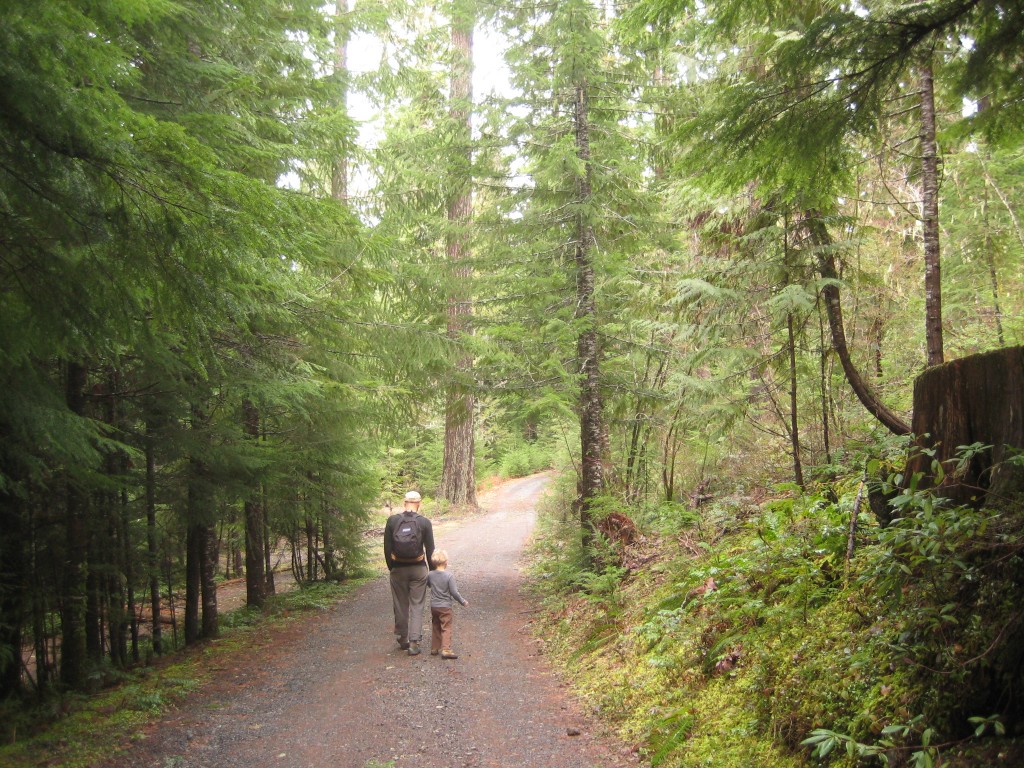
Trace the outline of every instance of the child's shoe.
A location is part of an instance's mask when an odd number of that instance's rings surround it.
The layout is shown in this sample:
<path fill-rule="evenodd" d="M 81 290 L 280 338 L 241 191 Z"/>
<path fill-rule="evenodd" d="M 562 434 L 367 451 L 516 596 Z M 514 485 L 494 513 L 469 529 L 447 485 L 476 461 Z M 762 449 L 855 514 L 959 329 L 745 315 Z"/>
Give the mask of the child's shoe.
<path fill-rule="evenodd" d="M 442 659 L 457 659 L 458 655 L 449 649 L 445 649 L 441 651 L 441 655 Z"/>

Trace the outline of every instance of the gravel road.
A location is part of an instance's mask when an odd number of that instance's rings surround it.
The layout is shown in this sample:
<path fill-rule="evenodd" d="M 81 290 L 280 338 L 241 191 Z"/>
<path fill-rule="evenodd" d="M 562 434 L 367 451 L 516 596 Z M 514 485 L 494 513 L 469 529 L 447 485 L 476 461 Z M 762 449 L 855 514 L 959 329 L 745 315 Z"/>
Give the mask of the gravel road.
<path fill-rule="evenodd" d="M 238 659 L 237 666 L 215 670 L 213 683 L 149 729 L 126 753 L 104 764 L 121 768 L 409 768 L 605 768 L 638 764 L 619 742 L 603 734 L 553 673 L 529 634 L 530 609 L 520 593 L 521 575 L 516 565 L 535 521 L 534 508 L 548 478 L 541 475 L 506 482 L 480 499 L 484 513 L 459 522 L 435 521 L 435 542 L 449 552 L 450 566 L 469 608 L 456 607 L 453 645 L 461 658 L 447 661 L 425 653 L 411 658 L 393 642 L 389 587 L 385 576 L 365 585 L 330 610 L 271 631 L 249 650 L 257 660 Z M 425 647 L 429 651 L 429 611 L 425 616 Z"/>

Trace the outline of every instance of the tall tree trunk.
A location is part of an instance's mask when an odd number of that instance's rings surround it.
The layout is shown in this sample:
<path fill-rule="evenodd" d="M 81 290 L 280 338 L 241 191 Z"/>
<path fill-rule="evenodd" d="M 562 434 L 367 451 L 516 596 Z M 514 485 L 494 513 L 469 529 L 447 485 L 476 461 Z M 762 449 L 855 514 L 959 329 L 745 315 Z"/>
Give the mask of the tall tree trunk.
<path fill-rule="evenodd" d="M 593 261 L 595 238 L 589 211 L 592 195 L 592 162 L 590 144 L 588 89 L 586 83 L 578 82 L 575 87 L 574 100 L 574 117 L 576 150 L 584 171 L 577 176 L 576 201 L 577 206 L 574 259 L 576 274 L 576 319 L 579 328 L 578 355 L 581 374 L 579 400 L 581 443 L 581 466 L 579 510 L 585 545 L 591 541 L 594 530 L 592 520 L 592 501 L 603 491 L 604 479 L 602 463 L 603 423 L 595 294 L 596 286 Z"/>
<path fill-rule="evenodd" d="M 823 446 L 827 463 L 831 464 L 832 460 L 830 448 L 829 403 L 828 396 L 829 392 L 828 383 L 827 349 L 825 341 L 824 325 L 820 305 L 816 309 L 819 321 L 820 352 L 819 357 L 819 377 Z"/>
<path fill-rule="evenodd" d="M 458 506 L 476 506 L 475 459 L 475 396 L 471 389 L 472 357 L 464 351 L 464 337 L 471 332 L 472 302 L 469 234 L 468 229 L 472 214 L 472 134 L 471 130 L 472 114 L 473 28 L 475 21 L 468 2 L 453 3 L 450 35 L 453 55 L 450 89 L 450 116 L 455 136 L 451 183 L 453 193 L 448 206 L 449 233 L 447 239 L 447 259 L 451 278 L 447 310 L 447 331 L 456 352 L 456 380 L 449 385 L 446 404 L 444 453 L 440 496 Z"/>
<path fill-rule="evenodd" d="M 874 376 L 879 379 L 883 377 L 884 373 L 882 361 L 883 357 L 882 348 L 884 340 L 885 327 L 883 318 L 880 315 L 873 320 L 868 331 L 868 336 L 870 339 L 872 347 L 872 355 L 874 367 Z"/>
<path fill-rule="evenodd" d="M 216 575 L 219 549 L 215 526 L 207 523 L 203 528 L 203 535 L 200 565 L 202 613 L 202 637 L 207 638 L 215 638 L 219 633 Z M 207 509 L 207 514 L 212 510 Z M 208 498 L 203 500 L 209 502 Z"/>
<path fill-rule="evenodd" d="M 880 401 L 862 377 L 853 362 L 846 340 L 839 289 L 837 284 L 839 279 L 833 252 L 833 241 L 824 223 L 816 212 L 809 212 L 804 221 L 804 225 L 815 248 L 818 270 L 825 283 L 820 291 L 824 299 L 834 348 L 839 358 L 848 382 L 864 407 L 895 435 L 910 434 L 910 427 Z"/>
<path fill-rule="evenodd" d="M 337 90 L 337 110 L 347 115 L 348 76 L 347 58 L 349 38 L 348 7 L 348 0 L 336 0 L 335 9 L 335 44 L 334 77 Z M 343 143 L 334 161 L 331 179 L 331 196 L 337 200 L 344 200 L 348 198 L 349 174 L 347 149 Z"/>
<path fill-rule="evenodd" d="M 85 518 L 87 507 L 87 498 L 77 481 L 67 473 L 65 494 L 65 527 L 67 552 L 63 576 L 61 619 L 61 660 L 60 677 L 63 684 L 76 690 L 85 686 L 87 673 L 87 648 L 85 619 L 87 599 L 87 551 Z M 66 368 L 66 401 L 70 411 L 79 415 L 85 414 L 87 374 L 85 366 L 71 361 Z"/>
<path fill-rule="evenodd" d="M 662 479 L 665 501 L 671 502 L 675 500 L 674 485 L 675 477 L 674 473 L 678 450 L 678 426 L 683 407 L 681 403 L 676 406 L 665 435 L 662 456 Z"/>
<path fill-rule="evenodd" d="M 989 275 L 990 287 L 992 295 L 994 314 L 998 341 L 1000 346 L 1005 346 L 1005 342 L 1002 321 L 1002 313 L 999 298 L 999 285 L 994 252 L 994 246 L 991 234 L 988 206 L 989 202 L 989 188 L 994 186 L 987 172 L 982 205 L 982 217 L 985 234 L 984 245 L 984 253 Z"/>
<path fill-rule="evenodd" d="M 200 613 L 200 602 L 204 540 L 203 542 L 205 528 L 200 524 L 190 522 L 187 527 L 186 534 L 186 557 L 185 574 L 186 578 L 185 593 L 184 622 L 184 640 L 186 645 L 196 642 L 201 636 Z M 189 494 L 189 508 L 194 505 L 193 499 L 194 491 L 190 489 Z"/>
<path fill-rule="evenodd" d="M 260 490 L 261 508 L 262 512 L 261 519 L 264 560 L 264 594 L 270 596 L 276 593 L 274 570 L 274 564 L 272 558 L 276 543 L 271 541 L 271 532 L 268 522 L 268 512 L 269 508 L 267 490 L 266 485 L 261 485 Z"/>
<path fill-rule="evenodd" d="M 640 485 L 641 480 L 646 481 L 646 458 L 648 454 L 653 420 L 652 415 L 653 407 L 649 402 L 651 396 L 642 391 L 637 398 L 637 404 L 630 431 L 630 442 L 627 457 L 627 468 L 624 486 L 627 500 L 635 501 L 642 498 L 643 492 Z M 648 353 L 641 388 L 658 393 L 663 391 L 669 370 L 669 356 L 661 353 L 653 377 L 649 375 L 654 353 Z M 667 347 L 676 335 L 674 330 L 664 341 Z M 653 348 L 657 340 L 652 333 L 651 344 Z"/>
<path fill-rule="evenodd" d="M 145 447 L 146 474 L 145 481 L 145 495 L 147 530 L 147 562 L 152 620 L 151 627 L 151 641 L 153 652 L 158 655 L 163 652 L 162 630 L 160 610 L 158 539 L 156 520 L 156 471 L 154 426 L 152 421 L 147 420 L 146 426 Z"/>
<path fill-rule="evenodd" d="M 188 522 L 186 562 L 186 596 L 185 643 L 191 643 L 202 637 L 214 637 L 217 633 L 216 568 L 216 536 L 213 521 L 215 517 L 208 466 L 201 456 L 193 456 L 189 462 L 186 518 Z M 206 429 L 207 415 L 200 406 L 192 406 L 192 429 L 199 435 Z"/>
<path fill-rule="evenodd" d="M 330 534 L 329 518 L 330 510 L 326 502 L 321 502 L 321 513 L 320 517 L 321 527 L 321 538 L 324 555 L 324 576 L 325 580 L 334 580 L 337 574 L 338 567 L 333 547 L 333 540 Z"/>
<path fill-rule="evenodd" d="M 52 616 L 47 598 L 43 590 L 37 589 L 30 590 L 33 634 L 33 643 L 36 665 L 36 691 L 40 694 L 47 690 L 51 681 L 54 669 L 48 649 L 47 619 Z M 30 512 L 28 517 L 30 546 L 27 550 L 33 554 L 33 560 L 37 560 L 39 548 L 37 522 L 38 518 Z M 36 579 L 38 574 L 37 566 L 29 564 L 28 573 L 31 578 Z"/>
<path fill-rule="evenodd" d="M 316 558 L 317 558 L 315 533 L 317 528 L 311 515 L 307 514 L 305 518 L 306 558 L 307 562 L 306 569 L 306 577 L 308 581 L 313 582 L 317 581 L 317 567 Z"/>
<path fill-rule="evenodd" d="M 787 313 L 788 346 L 790 370 L 790 417 L 791 423 L 790 432 L 795 481 L 802 489 L 804 485 L 798 425 L 798 387 L 796 357 L 796 346 L 794 328 L 794 322 L 792 313 Z"/>
<path fill-rule="evenodd" d="M 798 401 L 798 376 L 796 352 L 796 342 L 794 324 L 794 317 L 792 311 L 787 311 L 787 339 L 790 382 L 790 425 L 789 429 L 795 481 L 800 488 L 804 488 L 800 439 L 799 434 Z M 791 261 L 792 257 L 790 242 L 790 219 L 788 210 L 785 217 L 785 225 L 783 235 L 783 245 L 787 270 L 787 283 L 792 281 L 791 273 L 792 269 Z"/>
<path fill-rule="evenodd" d="M 87 525 L 85 559 L 87 564 L 86 579 L 86 602 L 85 621 L 86 651 L 88 659 L 93 662 L 101 662 L 103 654 L 103 632 L 102 628 L 103 620 L 101 591 L 102 585 L 97 566 L 100 566 L 96 540 L 90 526 Z"/>
<path fill-rule="evenodd" d="M 261 607 L 266 599 L 266 571 L 264 567 L 266 560 L 263 554 L 263 542 L 266 535 L 266 525 L 263 515 L 263 506 L 260 502 L 260 496 L 256 495 L 246 500 L 245 506 L 246 522 L 246 604 L 253 607 Z"/>
<path fill-rule="evenodd" d="M 178 629 L 177 608 L 173 588 L 172 563 L 170 555 L 165 555 L 164 566 L 165 579 L 167 590 L 167 603 L 170 615 L 172 632 L 172 648 L 178 648 Z"/>
<path fill-rule="evenodd" d="M 126 544 L 120 530 L 120 511 L 113 495 L 107 495 L 109 505 L 110 503 L 108 533 L 110 541 L 110 557 L 108 563 L 109 573 L 106 579 L 106 599 L 107 605 L 109 653 L 112 666 L 119 668 L 126 666 L 128 661 L 127 651 L 128 614 L 125 608 L 125 585 L 124 578 L 127 566 L 123 556 Z"/>
<path fill-rule="evenodd" d="M 297 537 L 297 531 L 295 535 L 288 537 L 291 556 L 291 565 L 293 576 L 296 582 L 301 583 L 304 579 L 304 574 L 298 550 Z"/>
<path fill-rule="evenodd" d="M 132 517 L 128 503 L 127 492 L 123 489 L 120 495 L 122 537 L 124 542 L 125 574 L 125 582 L 128 618 L 128 628 L 130 633 L 132 658 L 133 663 L 140 660 L 139 642 L 140 637 L 135 588 L 136 557 L 131 535 L 131 527 Z"/>
<path fill-rule="evenodd" d="M 944 363 L 942 316 L 938 197 L 938 153 L 936 139 L 936 123 L 932 64 L 930 57 L 921 68 L 921 106 L 922 196 L 923 230 L 925 262 L 926 334 L 928 367 Z"/>
<path fill-rule="evenodd" d="M 101 503 L 107 518 L 106 554 L 107 574 L 104 585 L 107 605 L 109 652 L 111 663 L 115 668 L 122 668 L 128 665 L 128 634 L 133 614 L 128 598 L 133 574 L 132 570 L 134 553 L 130 541 L 127 504 L 122 491 L 128 467 L 127 456 L 121 451 L 107 451 L 104 461 L 104 472 L 111 489 L 100 494 Z M 122 432 L 124 427 L 119 400 L 122 387 L 120 371 L 108 365 L 103 396 L 103 417 L 109 428 L 116 432 Z"/>
<path fill-rule="evenodd" d="M 24 529 L 23 502 L 10 494 L 0 491 L 0 562 L 2 566 L 0 570 L 0 702 L 15 696 L 21 691 L 21 670 L 22 628 L 25 617 L 25 604 L 29 586 L 25 571 L 27 563 Z"/>
<path fill-rule="evenodd" d="M 264 522 L 260 487 L 252 489 L 244 504 L 245 550 L 246 600 L 248 607 L 262 607 L 266 597 L 266 582 L 264 568 L 263 537 Z M 247 400 L 243 404 L 243 412 L 245 432 L 254 442 L 260 438 L 260 420 L 259 411 L 251 401 Z"/>
<path fill-rule="evenodd" d="M 186 574 L 185 639 L 186 644 L 192 643 L 201 638 L 212 638 L 218 635 L 219 627 L 217 605 L 216 571 L 217 551 L 215 530 L 213 525 L 201 522 L 190 524 L 187 531 Z M 201 493 L 190 491 L 190 495 L 196 493 L 195 503 L 197 512 L 205 506 L 201 498 Z"/>

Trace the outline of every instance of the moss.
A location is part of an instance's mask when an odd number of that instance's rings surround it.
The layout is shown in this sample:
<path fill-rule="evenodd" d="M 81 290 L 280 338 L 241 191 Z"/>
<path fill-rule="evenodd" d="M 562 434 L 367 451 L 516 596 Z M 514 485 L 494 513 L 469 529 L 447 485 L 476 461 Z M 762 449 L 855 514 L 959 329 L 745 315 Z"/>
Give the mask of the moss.
<path fill-rule="evenodd" d="M 748 768 L 755 765 L 772 766 L 776 768 L 795 768 L 803 764 L 799 757 L 789 753 L 779 746 L 764 729 L 757 711 L 756 696 L 751 694 L 749 675 L 739 674 L 716 679 L 699 691 L 689 705 L 692 712 L 693 728 L 663 765 L 681 768 L 696 768 L 700 766 L 713 766 L 717 768 Z"/>
<path fill-rule="evenodd" d="M 547 605 L 560 605 L 561 616 L 548 618 L 541 629 L 549 651 L 565 667 L 579 694 L 631 744 L 637 744 L 657 766 L 800 766 L 821 764 L 802 743 L 816 729 L 827 729 L 870 748 L 890 743 L 905 754 L 917 749 L 925 729 L 933 730 L 933 741 L 965 747 L 967 716 L 992 714 L 967 693 L 986 689 L 982 680 L 967 687 L 961 660 L 977 657 L 992 645 L 996 632 L 1016 615 L 1013 609 L 1017 568 L 998 585 L 963 587 L 970 599 L 950 604 L 950 596 L 928 586 L 934 581 L 904 579 L 884 541 L 862 546 L 860 555 L 848 564 L 844 562 L 848 513 L 830 502 L 789 499 L 768 504 L 761 512 L 734 515 L 741 523 L 723 535 L 705 532 L 704 552 L 691 544 L 674 552 L 675 540 L 662 540 L 656 569 L 632 572 L 609 593 L 608 579 L 563 577 L 547 584 Z M 826 758 L 829 765 L 856 765 L 840 748 Z M 563 572 L 573 560 L 548 540 L 548 552 L 558 552 Z M 588 584 L 601 584 L 600 600 L 585 593 Z M 936 651 L 945 657 L 928 663 Z"/>

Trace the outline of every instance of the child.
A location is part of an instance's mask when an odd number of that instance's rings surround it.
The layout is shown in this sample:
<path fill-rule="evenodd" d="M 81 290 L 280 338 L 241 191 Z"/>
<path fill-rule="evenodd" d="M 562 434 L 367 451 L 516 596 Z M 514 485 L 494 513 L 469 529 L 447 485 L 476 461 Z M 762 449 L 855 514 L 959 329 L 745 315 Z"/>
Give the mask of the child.
<path fill-rule="evenodd" d="M 453 618 L 453 600 L 466 607 L 469 603 L 460 594 L 455 583 L 454 575 L 446 571 L 449 559 L 445 550 L 436 550 L 431 557 L 431 562 L 436 568 L 429 573 L 427 580 L 431 598 L 432 633 L 431 648 L 431 656 L 440 654 L 443 659 L 457 659 L 458 657 L 451 649 L 451 642 Z"/>

